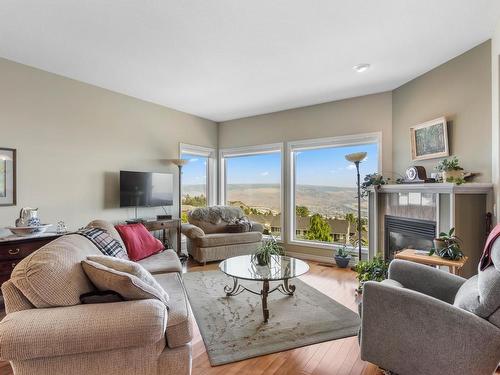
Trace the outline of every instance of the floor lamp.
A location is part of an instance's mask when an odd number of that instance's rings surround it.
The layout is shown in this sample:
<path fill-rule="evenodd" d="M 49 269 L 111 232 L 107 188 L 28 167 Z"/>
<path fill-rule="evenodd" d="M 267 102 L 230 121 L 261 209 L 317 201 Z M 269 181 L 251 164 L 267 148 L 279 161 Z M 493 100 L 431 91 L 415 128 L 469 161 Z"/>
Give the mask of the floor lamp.
<path fill-rule="evenodd" d="M 361 212 L 361 202 L 360 179 L 359 164 L 366 158 L 367 154 L 366 152 L 356 152 L 358 153 L 353 153 L 345 155 L 346 160 L 355 164 L 357 173 L 357 201 L 358 205 L 357 222 L 358 244 L 358 251 L 359 261 L 361 261 L 362 240 L 362 235 Z"/>
<path fill-rule="evenodd" d="M 171 159 L 170 162 L 178 167 L 178 175 L 179 173 L 178 182 L 178 216 L 180 221 L 179 225 L 182 225 L 182 167 L 187 164 L 190 160 L 182 159 Z M 179 248 L 178 255 L 180 260 L 183 261 L 187 260 L 187 256 L 183 253 L 182 252 L 181 248 Z M 178 235 L 180 235 L 179 232 Z"/>

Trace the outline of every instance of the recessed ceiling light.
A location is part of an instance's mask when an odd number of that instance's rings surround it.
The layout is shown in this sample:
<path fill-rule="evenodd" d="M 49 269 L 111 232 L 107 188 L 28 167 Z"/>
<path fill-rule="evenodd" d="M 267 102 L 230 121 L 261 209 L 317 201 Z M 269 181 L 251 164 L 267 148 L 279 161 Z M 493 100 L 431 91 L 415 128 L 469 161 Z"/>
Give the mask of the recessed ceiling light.
<path fill-rule="evenodd" d="M 353 68 L 356 72 L 361 73 L 366 71 L 370 68 L 370 64 L 365 63 L 361 63 L 363 64 L 360 64 L 353 66 Z"/>

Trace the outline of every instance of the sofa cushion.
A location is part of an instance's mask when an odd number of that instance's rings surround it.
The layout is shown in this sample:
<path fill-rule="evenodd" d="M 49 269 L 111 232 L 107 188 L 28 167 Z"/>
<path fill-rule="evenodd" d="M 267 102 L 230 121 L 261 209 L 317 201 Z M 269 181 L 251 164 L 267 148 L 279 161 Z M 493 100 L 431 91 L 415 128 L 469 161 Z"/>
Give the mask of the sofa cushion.
<path fill-rule="evenodd" d="M 199 228 L 206 234 L 220 233 L 224 233 L 226 229 L 227 223 L 220 221 L 219 223 L 215 224 L 206 221 L 189 218 L 189 223 Z"/>
<path fill-rule="evenodd" d="M 105 230 L 110 235 L 117 241 L 119 242 L 122 247 L 126 252 L 126 247 L 120 235 L 111 222 L 104 220 L 99 219 L 91 221 L 88 225 L 87 223 L 87 227 L 95 228 L 99 228 Z"/>
<path fill-rule="evenodd" d="M 227 224 L 243 217 L 244 215 L 243 211 L 238 207 L 228 206 L 213 206 L 209 207 L 200 207 L 195 209 L 188 213 L 188 222 L 202 229 L 206 234 L 218 233 L 222 233 L 226 231 Z"/>
<path fill-rule="evenodd" d="M 224 233 L 208 234 L 205 236 L 194 240 L 198 247 L 212 247 L 232 245 L 250 243 L 258 242 L 262 240 L 262 234 L 259 232 L 246 232 L 244 233 Z"/>
<path fill-rule="evenodd" d="M 182 266 L 176 253 L 172 249 L 168 249 L 164 251 L 153 255 L 144 259 L 138 261 L 137 263 L 144 267 L 146 270 L 152 274 L 164 273 L 173 272 L 182 272 Z"/>
<path fill-rule="evenodd" d="M 91 241 L 101 253 L 105 255 L 127 260 L 129 259 L 125 248 L 106 231 L 100 228 L 87 227 L 79 230 L 77 233 L 83 236 Z"/>
<path fill-rule="evenodd" d="M 473 313 L 483 318 L 487 318 L 497 310 L 500 308 L 500 273 L 494 266 L 490 266 L 469 279 L 460 287 L 455 297 L 454 305 L 458 307 Z"/>
<path fill-rule="evenodd" d="M 391 279 L 386 279 L 381 281 L 382 284 L 395 287 L 404 288 L 403 284 L 395 280 Z"/>
<path fill-rule="evenodd" d="M 488 319 L 490 322 L 499 328 L 500 328 L 500 309 L 499 309 L 491 315 Z"/>
<path fill-rule="evenodd" d="M 49 243 L 22 260 L 15 268 L 11 275 L 11 280 L 19 291 L 37 308 L 61 306 L 68 306 L 80 304 L 80 295 L 94 290 L 93 285 L 87 277 L 81 266 L 81 261 L 92 255 L 100 255 L 99 251 L 88 239 L 76 234 L 61 237 Z"/>
<path fill-rule="evenodd" d="M 140 224 L 117 225 L 116 228 L 122 238 L 127 250 L 128 255 L 131 260 L 137 261 L 143 259 L 164 249 L 162 242 L 155 238 L 147 229 L 144 225 L 139 223 Z"/>
<path fill-rule="evenodd" d="M 118 293 L 126 300 L 155 299 L 161 300 L 168 307 L 169 296 L 165 290 L 158 284 L 151 274 L 140 265 L 134 262 L 105 256 L 91 256 L 82 261 L 83 268 L 89 278 L 92 282 L 99 290 L 104 291 L 110 290 Z"/>
<path fill-rule="evenodd" d="M 170 298 L 166 333 L 167 343 L 168 347 L 173 348 L 179 347 L 188 343 L 192 340 L 193 330 L 190 307 L 188 301 L 184 288 L 180 274 L 176 273 L 168 273 L 154 275 L 155 278 L 164 289 L 169 291 Z"/>

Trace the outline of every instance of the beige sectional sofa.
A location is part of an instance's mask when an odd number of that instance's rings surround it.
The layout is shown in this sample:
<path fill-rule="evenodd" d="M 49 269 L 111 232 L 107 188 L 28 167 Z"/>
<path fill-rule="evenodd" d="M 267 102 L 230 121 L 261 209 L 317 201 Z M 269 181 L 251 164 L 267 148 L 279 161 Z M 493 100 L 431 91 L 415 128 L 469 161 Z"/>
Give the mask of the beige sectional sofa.
<path fill-rule="evenodd" d="M 92 374 L 145 375 L 187 375 L 191 373 L 191 353 L 192 327 L 191 312 L 181 278 L 181 265 L 174 251 L 167 250 L 139 262 L 154 274 L 155 278 L 170 296 L 168 311 L 163 303 L 153 299 L 94 304 L 80 304 L 79 295 L 93 291 L 94 287 L 85 275 L 80 262 L 88 256 L 101 254 L 91 241 L 77 234 L 71 234 L 57 239 L 30 255 L 17 265 L 10 279 L 2 285 L 7 315 L 0 323 L 0 359 L 10 361 L 16 375 Z M 105 222 L 92 222 L 93 226 L 102 226 L 121 242 L 118 234 L 110 224 Z"/>
<path fill-rule="evenodd" d="M 228 233 L 228 226 L 236 220 L 244 218 L 244 214 L 240 208 L 228 206 L 212 206 L 214 207 L 198 208 L 188 213 L 188 218 L 189 224 L 182 224 L 182 232 L 187 238 L 187 248 L 188 252 L 197 262 L 202 263 L 226 259 L 234 256 L 250 254 L 254 253 L 262 243 L 262 237 L 263 227 L 260 223 L 251 222 L 250 231 L 239 233 Z"/>

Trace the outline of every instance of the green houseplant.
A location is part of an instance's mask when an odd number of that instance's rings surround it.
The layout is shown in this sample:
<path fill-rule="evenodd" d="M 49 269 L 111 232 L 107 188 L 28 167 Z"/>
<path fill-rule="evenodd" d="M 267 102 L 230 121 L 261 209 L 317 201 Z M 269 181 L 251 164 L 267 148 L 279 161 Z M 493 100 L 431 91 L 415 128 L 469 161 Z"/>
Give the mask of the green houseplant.
<path fill-rule="evenodd" d="M 362 292 L 363 284 L 368 281 L 381 281 L 387 278 L 388 274 L 389 261 L 384 260 L 382 256 L 376 256 L 370 261 L 361 261 L 355 266 L 355 270 L 357 273 L 357 278 L 359 282 L 359 286 L 357 290 L 360 294 Z"/>
<path fill-rule="evenodd" d="M 365 198 L 368 194 L 369 188 L 373 186 L 375 188 L 379 187 L 388 183 L 389 179 L 385 179 L 382 175 L 375 173 L 371 174 L 367 174 L 364 178 L 363 182 L 361 185 L 361 196 Z"/>
<path fill-rule="evenodd" d="M 459 159 L 455 156 L 449 159 L 444 159 L 437 165 L 435 169 L 442 173 L 443 182 L 454 182 L 460 184 L 464 182 L 464 177 L 463 168 L 459 164 Z"/>
<path fill-rule="evenodd" d="M 258 265 L 264 266 L 268 264 L 270 260 L 273 255 L 283 255 L 284 253 L 283 248 L 277 242 L 274 236 L 271 236 L 270 238 L 263 241 L 261 245 L 253 256 Z"/>
<path fill-rule="evenodd" d="M 460 247 L 460 240 L 455 234 L 455 228 L 451 228 L 448 233 L 444 232 L 440 233 L 439 237 L 434 239 L 434 246 L 429 253 L 430 256 L 436 254 L 441 257 L 447 259 L 454 260 L 458 260 L 462 258 L 463 254 Z"/>
<path fill-rule="evenodd" d="M 342 247 L 337 249 L 335 256 L 335 261 L 338 267 L 341 268 L 346 268 L 352 258 L 351 254 L 350 253 L 347 249 L 347 248 L 346 244 Z"/>

